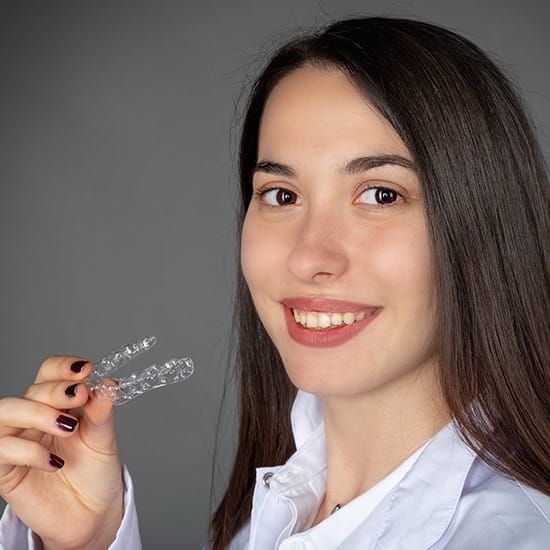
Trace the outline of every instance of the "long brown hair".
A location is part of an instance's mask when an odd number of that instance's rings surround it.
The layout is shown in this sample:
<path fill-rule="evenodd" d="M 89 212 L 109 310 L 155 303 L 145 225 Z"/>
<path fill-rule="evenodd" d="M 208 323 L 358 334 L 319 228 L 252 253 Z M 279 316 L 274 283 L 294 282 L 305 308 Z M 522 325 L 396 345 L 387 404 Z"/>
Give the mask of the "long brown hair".
<path fill-rule="evenodd" d="M 476 45 L 448 30 L 426 23 L 405 19 L 366 18 L 338 21 L 323 30 L 291 41 L 276 52 L 257 80 L 251 92 L 243 124 L 240 151 L 240 188 L 239 236 L 251 193 L 252 172 L 256 162 L 260 118 L 268 95 L 281 78 L 305 64 L 341 69 L 393 126 L 412 154 L 422 187 L 432 247 L 438 299 L 438 345 L 441 390 L 466 442 L 487 462 L 500 471 L 550 495 L 550 261 L 550 188 L 543 157 L 521 102 L 509 80 Z M 262 326 L 239 267 L 235 312 L 236 342 L 235 362 L 240 392 L 240 426 L 237 453 L 228 488 L 211 522 L 211 540 L 215 550 L 225 548 L 250 515 L 256 467 L 283 463 L 295 449 L 288 417 L 295 392 L 285 373 L 279 354 Z"/>

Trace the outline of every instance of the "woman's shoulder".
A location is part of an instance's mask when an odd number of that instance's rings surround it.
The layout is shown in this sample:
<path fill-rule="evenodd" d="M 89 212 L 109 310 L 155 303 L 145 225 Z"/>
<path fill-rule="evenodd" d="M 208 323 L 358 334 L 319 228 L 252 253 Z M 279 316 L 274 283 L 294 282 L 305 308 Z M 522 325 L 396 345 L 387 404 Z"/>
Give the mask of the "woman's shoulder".
<path fill-rule="evenodd" d="M 453 518 L 440 547 L 449 550 L 467 548 L 481 548 L 485 550 L 508 548 L 531 550 L 548 550 L 550 546 L 550 496 L 496 471 L 481 460 L 477 460 L 470 470 Z"/>
<path fill-rule="evenodd" d="M 468 473 L 468 478 L 464 486 L 461 498 L 462 506 L 468 508 L 477 508 L 484 507 L 482 509 L 498 511 L 504 514 L 508 511 L 512 511 L 539 518 L 550 527 L 550 497 L 538 490 L 509 477 L 488 465 L 483 460 L 476 460 Z"/>

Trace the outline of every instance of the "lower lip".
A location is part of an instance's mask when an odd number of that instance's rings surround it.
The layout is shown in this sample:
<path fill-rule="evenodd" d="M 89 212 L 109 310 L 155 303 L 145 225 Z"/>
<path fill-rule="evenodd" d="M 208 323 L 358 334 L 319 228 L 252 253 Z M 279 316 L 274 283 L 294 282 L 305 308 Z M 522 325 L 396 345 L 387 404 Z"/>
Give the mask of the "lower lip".
<path fill-rule="evenodd" d="M 352 338 L 365 328 L 376 318 L 381 310 L 381 308 L 377 310 L 374 314 L 360 321 L 356 321 L 350 325 L 343 325 L 336 328 L 316 330 L 304 327 L 295 321 L 293 313 L 289 307 L 283 305 L 286 323 L 289 334 L 292 339 L 302 345 L 313 347 L 331 347 L 340 345 L 346 342 Z"/>

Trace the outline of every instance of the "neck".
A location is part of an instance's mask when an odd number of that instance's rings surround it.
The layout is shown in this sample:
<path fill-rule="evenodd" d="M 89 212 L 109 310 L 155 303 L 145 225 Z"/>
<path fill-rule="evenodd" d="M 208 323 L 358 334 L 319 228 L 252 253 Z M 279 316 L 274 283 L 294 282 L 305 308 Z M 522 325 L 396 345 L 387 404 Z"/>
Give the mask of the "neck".
<path fill-rule="evenodd" d="M 355 396 L 326 396 L 322 398 L 327 446 L 327 486 L 325 498 L 319 510 L 316 523 L 328 516 L 337 504 L 343 505 L 364 492 L 386 476 L 425 443 L 450 420 L 439 391 L 432 377 L 423 377 L 416 374 L 414 378 L 395 382 L 392 388 L 386 388 Z"/>

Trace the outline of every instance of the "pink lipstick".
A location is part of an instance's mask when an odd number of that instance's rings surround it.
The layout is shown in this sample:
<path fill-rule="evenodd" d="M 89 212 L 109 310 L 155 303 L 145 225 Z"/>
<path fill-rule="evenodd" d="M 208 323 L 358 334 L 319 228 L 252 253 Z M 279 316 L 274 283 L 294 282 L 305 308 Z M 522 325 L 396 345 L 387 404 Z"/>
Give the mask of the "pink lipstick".
<path fill-rule="evenodd" d="M 285 298 L 282 302 L 288 333 L 293 340 L 303 345 L 313 347 L 331 347 L 340 345 L 348 341 L 364 329 L 376 318 L 383 308 L 377 306 L 321 297 L 294 297 L 292 298 Z M 295 320 L 293 310 L 328 314 L 337 313 L 359 313 L 364 312 L 364 318 L 355 321 L 350 324 L 344 324 L 334 327 L 321 329 L 305 327 Z"/>

